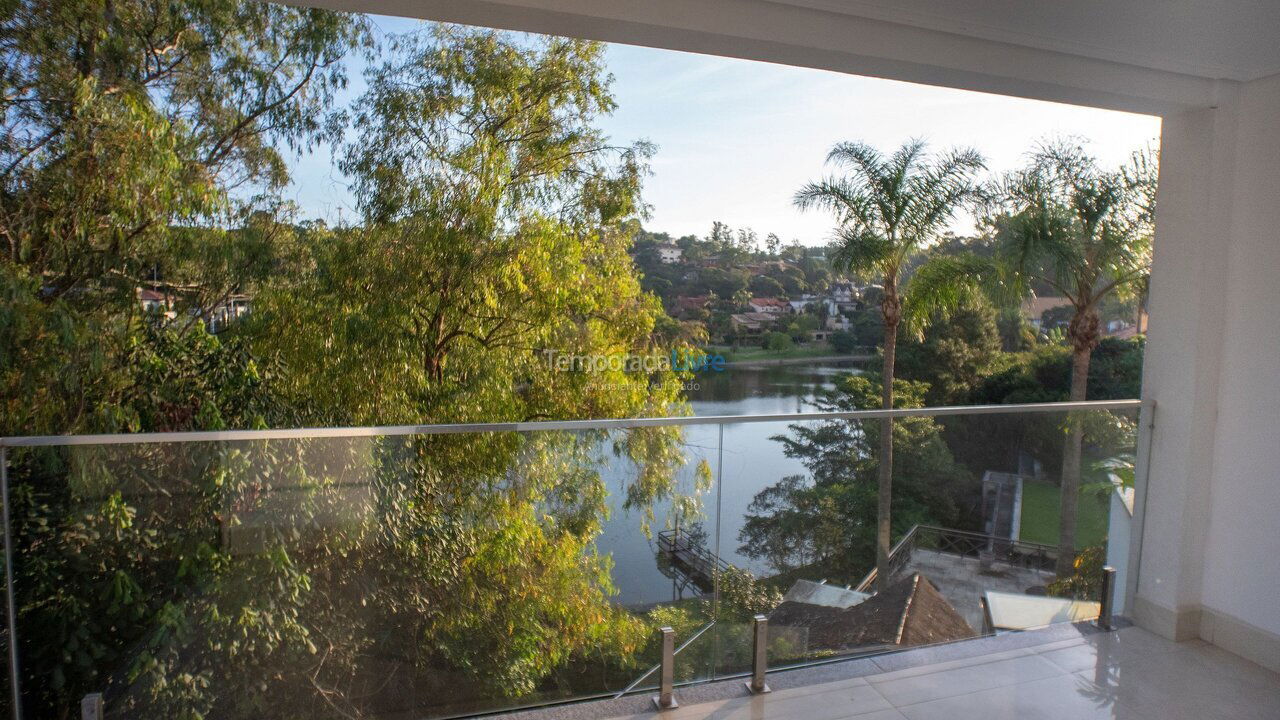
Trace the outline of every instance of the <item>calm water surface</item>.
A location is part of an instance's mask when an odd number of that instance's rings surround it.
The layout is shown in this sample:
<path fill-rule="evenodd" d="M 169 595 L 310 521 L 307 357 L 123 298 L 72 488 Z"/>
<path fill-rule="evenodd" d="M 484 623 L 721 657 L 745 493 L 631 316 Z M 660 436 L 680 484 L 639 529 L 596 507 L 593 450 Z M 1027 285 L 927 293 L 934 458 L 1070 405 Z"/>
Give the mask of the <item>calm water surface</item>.
<path fill-rule="evenodd" d="M 693 469 L 702 458 L 708 460 L 714 477 L 719 469 L 722 484 L 703 496 L 704 524 L 710 546 L 715 550 L 717 520 L 720 528 L 718 554 L 730 563 L 759 574 L 770 572 L 766 564 L 738 554 L 738 536 L 753 495 L 787 475 L 806 473 L 799 461 L 784 457 L 781 444 L 772 437 L 787 433 L 788 422 L 764 423 L 732 423 L 724 425 L 723 467 L 718 467 L 718 425 L 689 426 L 684 430 L 689 461 L 679 481 L 685 491 L 693 489 Z M 857 370 L 855 364 L 813 366 L 794 365 L 765 368 L 727 368 L 723 373 L 702 373 L 688 393 L 696 416 L 783 414 L 815 411 L 814 395 L 833 386 L 836 377 Z M 655 562 L 656 546 L 643 533 L 643 513 L 622 508 L 623 493 L 635 470 L 624 461 L 618 461 L 605 472 L 612 492 L 612 513 L 598 542 L 599 551 L 612 555 L 614 563 L 614 581 L 620 593 L 614 600 L 625 605 L 640 605 L 673 599 L 672 581 L 660 573 Z M 662 528 L 669 506 L 654 507 L 654 532 Z"/>

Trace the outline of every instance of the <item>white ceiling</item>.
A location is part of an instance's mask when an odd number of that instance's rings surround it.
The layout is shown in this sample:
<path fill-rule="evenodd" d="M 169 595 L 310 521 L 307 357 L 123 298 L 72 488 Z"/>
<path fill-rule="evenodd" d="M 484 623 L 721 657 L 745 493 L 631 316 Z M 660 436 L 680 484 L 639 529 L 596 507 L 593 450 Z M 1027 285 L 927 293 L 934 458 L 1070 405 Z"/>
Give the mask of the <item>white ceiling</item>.
<path fill-rule="evenodd" d="M 1215 79 L 1252 80 L 1280 73 L 1280 0 L 774 0 L 779 3 L 904 24 L 933 30 Z"/>

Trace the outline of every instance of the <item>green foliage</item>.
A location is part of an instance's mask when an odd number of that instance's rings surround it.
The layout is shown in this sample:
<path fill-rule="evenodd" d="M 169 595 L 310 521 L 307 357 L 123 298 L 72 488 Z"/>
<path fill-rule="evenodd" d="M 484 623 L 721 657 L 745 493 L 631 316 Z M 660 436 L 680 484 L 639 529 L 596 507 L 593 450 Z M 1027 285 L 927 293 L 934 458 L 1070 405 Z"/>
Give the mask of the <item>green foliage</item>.
<path fill-rule="evenodd" d="M 677 377 L 653 383 L 643 373 L 560 373 L 541 349 L 567 354 L 669 352 L 650 343 L 662 309 L 639 289 L 627 252 L 639 199 L 644 147 L 609 148 L 591 122 L 613 106 L 599 45 L 547 37 L 531 48 L 502 34 L 439 26 L 432 33 L 399 39 L 393 59 L 373 71 L 343 169 L 355 176 L 357 199 L 367 218 L 364 227 L 312 234 L 307 244 L 312 272 L 267 289 L 255 314 L 262 344 L 280 350 L 293 370 L 298 404 L 309 400 L 312 387 L 328 388 L 317 410 L 323 422 L 364 424 L 666 414 L 678 397 Z"/>
<path fill-rule="evenodd" d="M 1006 358 L 1008 366 L 982 378 L 973 388 L 968 401 L 977 404 L 1000 404 L 1066 401 L 1071 393 L 1071 357 L 1069 348 L 1061 346 L 1047 346 Z M 1106 337 L 1091 353 L 1087 400 L 1129 399 L 1140 396 L 1142 361 L 1145 342 L 1142 338 L 1124 340 Z"/>
<path fill-rule="evenodd" d="M 759 580 L 751 573 L 745 570 L 732 566 L 718 576 L 719 600 L 716 617 L 718 622 L 729 623 L 747 623 L 757 614 L 769 614 L 782 600 L 782 593 L 777 589 Z"/>
<path fill-rule="evenodd" d="M 829 341 L 835 351 L 842 354 L 847 354 L 852 352 L 859 347 L 858 340 L 854 334 L 848 331 L 836 331 L 830 335 Z"/>
<path fill-rule="evenodd" d="M 810 473 L 806 476 L 788 476 L 754 496 L 740 539 L 739 553 L 767 560 L 779 573 L 804 567 L 842 582 L 856 582 L 874 561 L 878 463 L 875 459 L 881 425 L 878 421 L 832 421 L 820 423 L 791 425 L 789 434 L 777 437 L 787 455 L 801 460 Z M 895 463 L 892 519 L 894 534 L 899 536 L 915 524 L 926 523 L 953 526 L 963 498 L 974 489 L 973 477 L 954 461 L 933 418 L 903 418 L 894 423 Z M 844 411 L 879 407 L 880 391 L 874 379 L 864 375 L 844 376 L 835 388 L 816 402 L 822 411 Z M 921 407 L 926 389 L 923 383 L 896 380 L 895 407 Z"/>
<path fill-rule="evenodd" d="M 0 231 L 11 241 L 0 265 L 0 377 L 6 434 L 217 429 L 304 425 L 654 415 L 682 412 L 677 375 L 558 373 L 541 351 L 615 354 L 653 352 L 663 315 L 654 298 L 642 294 L 629 257 L 647 146 L 607 147 L 593 122 L 612 107 L 600 45 L 563 39 L 530 44 L 499 33 L 442 28 L 433 36 L 398 39 L 388 65 L 373 70 L 344 167 L 355 178 L 364 224 L 334 229 L 279 223 L 282 150 L 331 137 L 326 113 L 333 93 L 344 81 L 339 57 L 367 41 L 364 20 L 258 2 L 158 3 L 134 0 L 119 4 L 21 2 L 7 22 L 3 195 Z M 465 704 L 538 691 L 555 672 L 591 657 L 626 668 L 646 641 L 643 623 L 609 603 L 611 562 L 593 547 L 607 510 L 600 470 L 611 453 L 635 461 L 626 502 L 650 519 L 660 498 L 683 518 L 697 514 L 696 498 L 675 495 L 674 470 L 685 461 L 675 428 L 645 428 L 633 432 L 107 446 L 14 454 L 12 471 L 21 636 L 29 714 L 57 717 L 87 692 L 105 690 L 120 713 L 173 718 L 364 716 L 385 712 L 387 678 L 440 690 L 430 695 Z M 252 318 L 215 337 L 205 332 L 198 310 L 245 289 L 256 293 Z M 135 291 L 154 279 L 181 295 L 173 317 L 142 314 Z M 251 202 L 233 190 L 247 183 L 264 193 Z M 710 478 L 705 464 L 695 470 L 697 492 Z"/>
<path fill-rule="evenodd" d="M 774 297 L 785 296 L 787 291 L 779 281 L 766 275 L 757 275 L 751 279 L 749 287 L 752 294 L 757 297 Z"/>
<path fill-rule="evenodd" d="M 850 172 L 847 177 L 832 177 L 806 185 L 796 194 L 796 204 L 802 208 L 821 208 L 832 212 L 837 217 L 839 238 L 834 261 L 837 267 L 884 279 L 886 288 L 893 286 L 913 255 L 935 243 L 942 229 L 962 203 L 971 196 L 973 175 L 985 166 L 981 157 L 973 150 L 953 151 L 932 159 L 925 157 L 925 142 L 912 139 L 887 158 L 866 144 L 853 142 L 838 143 L 829 154 L 828 161 Z"/>
<path fill-rule="evenodd" d="M 1002 350 L 1006 352 L 1025 352 L 1036 346 L 1037 336 L 1035 328 L 1023 318 L 1020 310 L 1013 308 L 1001 308 L 998 312 L 997 323 L 1002 345 Z"/>
<path fill-rule="evenodd" d="M 933 322 L 920 340 L 908 336 L 900 338 L 897 353 L 898 374 L 903 378 L 928 383 L 925 401 L 928 406 L 964 404 L 973 387 L 979 384 L 997 362 L 1000 351 L 1000 342 L 993 312 L 986 303 L 979 301 L 967 303 L 951 311 L 946 319 Z"/>
<path fill-rule="evenodd" d="M 784 332 L 772 331 L 765 335 L 763 341 L 763 346 L 767 351 L 780 353 L 785 352 L 795 347 L 791 336 Z"/>
<path fill-rule="evenodd" d="M 674 631 L 678 643 L 687 639 L 706 624 L 705 618 L 691 608 L 680 605 L 658 605 L 648 611 L 646 617 L 650 626 L 655 630 L 662 627 L 671 627 Z"/>
<path fill-rule="evenodd" d="M 1030 166 L 1007 177 L 1000 190 L 1004 207 L 990 221 L 996 236 L 996 255 L 1026 294 L 1035 285 L 1047 286 L 1070 302 L 1072 310 L 1066 317 L 1068 339 L 1076 352 L 1089 352 L 1101 338 L 1099 315 L 1102 302 L 1110 297 L 1127 297 L 1140 288 L 1149 270 L 1153 226 L 1155 158 L 1137 154 L 1131 163 L 1117 170 L 1103 170 L 1082 146 L 1065 140 L 1046 142 L 1033 154 Z"/>
<path fill-rule="evenodd" d="M 1072 563 L 1073 571 L 1071 575 L 1054 581 L 1047 586 L 1048 593 L 1053 596 L 1085 600 L 1098 600 L 1101 590 L 1102 569 L 1106 562 L 1106 554 L 1105 545 L 1094 545 L 1086 548 L 1077 555 Z"/>
<path fill-rule="evenodd" d="M 4 17 L 0 141 L 1 234 L 6 237 L 6 262 L 25 266 L 45 283 L 47 295 L 68 298 L 85 307 L 132 302 L 135 283 L 165 251 L 168 227 L 206 222 L 242 206 L 229 190 L 249 183 L 277 189 L 288 179 L 279 146 L 304 147 L 327 135 L 325 114 L 335 92 L 346 83 L 342 54 L 369 41 L 365 21 L 356 16 L 237 0 L 174 3 L 151 0 L 126 0 L 109 3 L 20 0 L 7 4 Z"/>

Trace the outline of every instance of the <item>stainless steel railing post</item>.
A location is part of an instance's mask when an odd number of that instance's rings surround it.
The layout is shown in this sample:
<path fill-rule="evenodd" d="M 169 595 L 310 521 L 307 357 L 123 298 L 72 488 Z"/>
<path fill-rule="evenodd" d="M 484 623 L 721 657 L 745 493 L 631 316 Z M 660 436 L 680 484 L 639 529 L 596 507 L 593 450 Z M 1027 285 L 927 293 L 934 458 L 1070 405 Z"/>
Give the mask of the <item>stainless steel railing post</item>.
<path fill-rule="evenodd" d="M 662 639 L 659 694 L 652 699 L 658 710 L 665 710 L 679 707 L 673 692 L 674 679 L 675 630 L 669 626 L 660 628 Z"/>
<path fill-rule="evenodd" d="M 747 690 L 753 694 L 760 694 L 772 692 L 765 680 L 767 669 L 767 647 L 768 621 L 765 615 L 755 615 L 753 619 L 753 650 L 752 673 L 750 681 L 745 683 Z"/>
<path fill-rule="evenodd" d="M 1100 594 L 1100 608 L 1096 626 L 1107 631 L 1114 629 L 1113 619 L 1114 605 L 1115 580 L 1117 572 L 1112 566 L 1104 566 L 1102 572 Z"/>

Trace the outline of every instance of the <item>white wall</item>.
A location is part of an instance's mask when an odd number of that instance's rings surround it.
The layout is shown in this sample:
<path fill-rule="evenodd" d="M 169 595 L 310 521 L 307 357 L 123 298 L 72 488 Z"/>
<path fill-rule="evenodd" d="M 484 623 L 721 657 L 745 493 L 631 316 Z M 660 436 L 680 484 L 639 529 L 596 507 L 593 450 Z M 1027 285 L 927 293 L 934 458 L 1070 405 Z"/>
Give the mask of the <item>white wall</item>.
<path fill-rule="evenodd" d="M 1237 148 L 1231 195 L 1233 219 L 1225 296 L 1221 375 L 1218 384 L 1218 421 L 1216 430 L 1202 596 L 1202 605 L 1280 636 L 1280 76 L 1243 85 L 1238 99 Z"/>
<path fill-rule="evenodd" d="M 1161 182 L 1151 295 L 1151 323 L 1144 375 L 1144 398 L 1157 402 L 1144 505 L 1139 503 L 1143 531 L 1134 611 L 1139 623 L 1175 638 L 1202 637 L 1280 670 L 1280 120 L 1280 75 L 1224 89 L 1219 107 L 1166 117 L 1163 132 Z"/>

